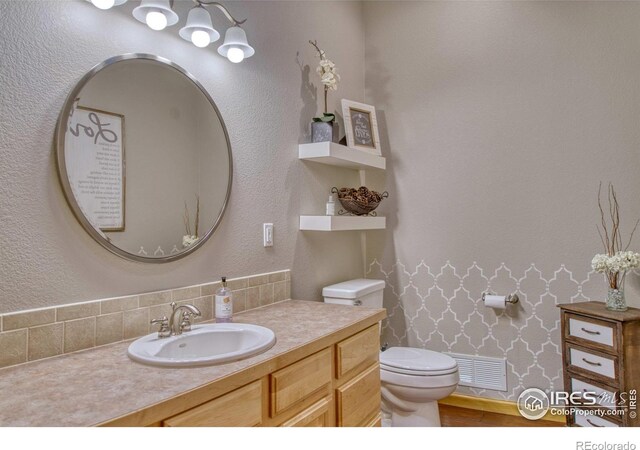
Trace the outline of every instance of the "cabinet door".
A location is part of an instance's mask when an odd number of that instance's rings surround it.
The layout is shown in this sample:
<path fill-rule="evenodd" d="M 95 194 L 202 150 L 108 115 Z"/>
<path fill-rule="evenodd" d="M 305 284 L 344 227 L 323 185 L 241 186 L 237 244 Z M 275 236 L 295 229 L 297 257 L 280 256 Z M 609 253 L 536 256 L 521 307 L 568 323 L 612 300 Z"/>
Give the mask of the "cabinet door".
<path fill-rule="evenodd" d="M 330 422 L 330 417 L 331 397 L 327 397 L 317 402 L 291 419 L 281 425 L 283 427 L 329 427 L 333 425 Z"/>
<path fill-rule="evenodd" d="M 380 371 L 379 364 L 376 363 L 336 390 L 337 414 L 337 426 L 346 427 L 366 426 L 374 416 L 380 412 L 381 403 L 380 382 Z"/>
<path fill-rule="evenodd" d="M 234 426 L 243 427 L 256 426 L 262 424 L 262 382 L 259 380 L 199 406 L 164 421 L 164 426 L 179 427 L 230 427 Z"/>
<path fill-rule="evenodd" d="M 380 349 L 379 340 L 379 326 L 376 324 L 367 329 L 336 344 L 336 378 L 340 379 L 355 369 L 366 367 L 378 361 Z"/>
<path fill-rule="evenodd" d="M 271 417 L 275 417 L 282 412 L 324 388 L 329 393 L 329 387 L 332 380 L 331 349 L 325 349 L 274 373 L 270 374 L 270 392 L 271 402 L 270 409 Z"/>

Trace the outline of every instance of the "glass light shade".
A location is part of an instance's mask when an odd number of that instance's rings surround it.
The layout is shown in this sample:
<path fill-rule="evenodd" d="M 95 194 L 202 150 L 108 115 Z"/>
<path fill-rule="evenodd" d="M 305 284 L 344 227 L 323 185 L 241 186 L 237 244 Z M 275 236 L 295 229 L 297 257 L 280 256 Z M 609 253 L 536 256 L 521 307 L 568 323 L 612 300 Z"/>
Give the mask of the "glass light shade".
<path fill-rule="evenodd" d="M 218 48 L 218 53 L 233 62 L 240 62 L 245 58 L 251 57 L 255 54 L 255 50 L 248 44 L 246 34 L 242 28 L 235 26 L 236 27 L 231 27 L 226 31 L 224 43 Z M 230 50 L 231 52 L 231 56 L 229 56 Z M 239 54 L 241 50 L 242 55 Z"/>
<path fill-rule="evenodd" d="M 193 43 L 195 45 L 202 48 L 219 39 L 220 35 L 213 27 L 210 14 L 203 6 L 196 6 L 190 10 L 184 27 L 180 29 L 179 34 L 182 38 Z"/>
<path fill-rule="evenodd" d="M 142 0 L 140 5 L 133 10 L 133 15 L 136 20 L 146 24 L 152 29 L 159 30 L 167 26 L 171 26 L 177 23 L 179 19 L 178 15 L 171 9 L 170 2 L 169 0 Z M 164 15 L 164 19 L 159 16 Z"/>
<path fill-rule="evenodd" d="M 107 10 L 114 6 L 118 6 L 121 5 L 127 1 L 128 0 L 86 0 L 91 3 L 98 8 L 102 10 Z"/>

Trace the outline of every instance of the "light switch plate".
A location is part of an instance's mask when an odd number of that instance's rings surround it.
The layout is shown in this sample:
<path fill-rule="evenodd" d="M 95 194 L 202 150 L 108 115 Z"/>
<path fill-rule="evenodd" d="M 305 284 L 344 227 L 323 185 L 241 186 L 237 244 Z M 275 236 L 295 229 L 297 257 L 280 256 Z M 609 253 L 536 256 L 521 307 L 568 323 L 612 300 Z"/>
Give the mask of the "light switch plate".
<path fill-rule="evenodd" d="M 264 223 L 263 226 L 263 241 L 264 247 L 273 247 L 273 224 L 271 223 Z"/>

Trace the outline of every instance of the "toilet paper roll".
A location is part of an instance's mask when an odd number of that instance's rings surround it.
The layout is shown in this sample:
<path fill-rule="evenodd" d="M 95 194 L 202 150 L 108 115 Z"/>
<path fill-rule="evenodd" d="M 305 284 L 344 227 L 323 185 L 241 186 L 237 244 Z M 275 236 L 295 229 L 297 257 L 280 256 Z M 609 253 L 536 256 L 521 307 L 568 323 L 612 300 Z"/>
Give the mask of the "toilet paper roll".
<path fill-rule="evenodd" d="M 506 297 L 498 295 L 485 295 L 485 300 L 484 302 L 486 307 L 489 307 L 495 309 L 504 310 L 506 307 Z"/>

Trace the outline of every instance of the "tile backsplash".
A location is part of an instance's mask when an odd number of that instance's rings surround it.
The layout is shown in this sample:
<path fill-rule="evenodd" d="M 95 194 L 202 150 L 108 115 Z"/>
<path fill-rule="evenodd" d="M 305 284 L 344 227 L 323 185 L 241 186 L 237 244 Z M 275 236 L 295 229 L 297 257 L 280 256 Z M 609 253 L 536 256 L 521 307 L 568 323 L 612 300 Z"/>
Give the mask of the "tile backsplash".
<path fill-rule="evenodd" d="M 150 320 L 170 315 L 170 303 L 174 301 L 179 304 L 191 303 L 197 307 L 203 315 L 194 322 L 213 320 L 214 316 L 214 293 L 220 286 L 220 281 L 204 284 L 123 297 L 90 301 L 41 309 L 24 311 L 0 315 L 0 367 L 5 367 L 143 336 L 152 332 L 157 326 L 150 326 Z M 290 298 L 290 270 L 274 272 L 228 280 L 228 287 L 233 291 L 234 313 L 263 306 Z"/>

